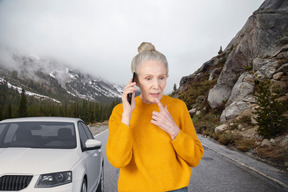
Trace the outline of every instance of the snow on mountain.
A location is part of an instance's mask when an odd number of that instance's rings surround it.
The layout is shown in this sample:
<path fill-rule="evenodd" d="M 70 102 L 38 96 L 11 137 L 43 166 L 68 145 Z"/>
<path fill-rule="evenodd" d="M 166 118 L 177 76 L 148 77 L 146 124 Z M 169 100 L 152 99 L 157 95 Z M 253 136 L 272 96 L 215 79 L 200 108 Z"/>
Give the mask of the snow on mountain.
<path fill-rule="evenodd" d="M 10 58 L 7 59 L 7 51 L 4 58 L 3 51 L 0 51 L 0 77 L 4 82 L 4 78 L 10 83 L 11 87 L 15 86 L 21 89 L 20 87 L 26 87 L 25 90 L 30 90 L 25 93 L 27 94 L 34 93 L 35 98 L 37 94 L 45 96 L 45 94 L 40 93 L 36 90 L 34 90 L 37 83 L 38 89 L 44 90 L 49 93 L 49 97 L 54 94 L 57 98 L 64 94 L 64 93 L 71 96 L 65 96 L 70 99 L 73 97 L 94 101 L 107 101 L 117 97 L 121 97 L 123 90 L 123 86 L 121 86 L 98 77 L 94 77 L 90 74 L 84 73 L 67 65 L 52 59 L 46 59 L 35 56 L 30 56 L 12 53 L 10 53 Z M 15 82 L 13 86 L 11 82 Z"/>
<path fill-rule="evenodd" d="M 28 91 L 25 91 L 25 94 L 29 96 L 31 96 L 41 99 L 53 100 L 52 101 L 57 103 L 61 103 L 61 102 L 57 100 L 44 95 L 39 94 Z M 13 88 L 13 89 L 18 91 L 19 95 L 22 91 L 22 88 L 11 84 L 11 83 L 8 82 L 4 79 L 0 77 L 0 83 L 7 83 L 8 88 Z"/>

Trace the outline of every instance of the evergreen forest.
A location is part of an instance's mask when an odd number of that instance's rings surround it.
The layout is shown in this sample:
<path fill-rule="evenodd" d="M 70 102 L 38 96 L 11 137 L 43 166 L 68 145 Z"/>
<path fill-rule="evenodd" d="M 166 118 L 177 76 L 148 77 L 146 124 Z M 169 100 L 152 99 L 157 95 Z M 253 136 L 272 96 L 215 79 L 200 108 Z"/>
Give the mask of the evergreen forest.
<path fill-rule="evenodd" d="M 59 103 L 47 100 L 36 98 L 32 96 L 27 96 L 23 88 L 21 94 L 19 94 L 18 90 L 8 87 L 7 83 L 0 83 L 0 120 L 11 118 L 26 117 L 50 116 L 63 117 L 71 117 L 80 118 L 88 124 L 91 124 L 108 120 L 113 109 L 117 104 L 121 102 L 120 98 L 116 98 L 110 102 L 101 102 L 89 101 L 82 99 L 75 101 L 70 101 Z"/>

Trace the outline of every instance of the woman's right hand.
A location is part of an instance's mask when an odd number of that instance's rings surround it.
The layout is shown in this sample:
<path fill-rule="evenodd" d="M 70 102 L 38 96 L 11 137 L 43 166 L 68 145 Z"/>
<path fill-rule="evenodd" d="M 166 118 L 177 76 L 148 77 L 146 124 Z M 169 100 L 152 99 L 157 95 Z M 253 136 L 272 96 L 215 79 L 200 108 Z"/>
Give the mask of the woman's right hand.
<path fill-rule="evenodd" d="M 129 126 L 130 124 L 130 120 L 132 113 L 135 108 L 135 91 L 138 90 L 134 87 L 136 84 L 136 82 L 132 82 L 132 79 L 131 79 L 127 86 L 124 89 L 122 96 L 123 111 L 122 116 L 122 122 L 125 124 Z M 132 93 L 131 104 L 131 106 L 129 102 L 128 103 L 127 95 L 130 93 Z"/>

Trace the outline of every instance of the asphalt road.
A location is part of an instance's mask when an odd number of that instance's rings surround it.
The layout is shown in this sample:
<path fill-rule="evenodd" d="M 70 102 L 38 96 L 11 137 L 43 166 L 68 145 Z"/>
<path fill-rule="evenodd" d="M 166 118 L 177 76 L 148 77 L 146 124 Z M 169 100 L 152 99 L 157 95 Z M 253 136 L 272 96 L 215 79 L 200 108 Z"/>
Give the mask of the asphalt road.
<path fill-rule="evenodd" d="M 201 136 L 198 136 L 205 149 L 204 155 L 199 165 L 193 169 L 189 186 L 188 185 L 189 192 L 252 192 L 288 192 L 288 175 L 270 166 L 255 160 L 241 153 L 229 150 L 229 149 Z M 106 144 L 108 137 L 108 129 L 94 137 L 103 143 L 102 148 L 105 160 L 104 177 L 104 186 L 105 192 L 117 192 L 117 183 L 119 171 L 110 164 L 106 156 Z"/>

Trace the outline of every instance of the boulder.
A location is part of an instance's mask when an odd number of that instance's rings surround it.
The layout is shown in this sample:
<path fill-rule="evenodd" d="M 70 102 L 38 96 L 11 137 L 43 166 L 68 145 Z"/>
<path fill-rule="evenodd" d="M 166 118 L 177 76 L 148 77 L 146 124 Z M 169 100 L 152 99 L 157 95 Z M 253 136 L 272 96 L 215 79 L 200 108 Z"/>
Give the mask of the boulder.
<path fill-rule="evenodd" d="M 270 144 L 274 146 L 276 143 L 276 142 L 273 138 L 271 139 L 270 140 Z"/>
<path fill-rule="evenodd" d="M 210 106 L 213 109 L 221 106 L 225 104 L 223 103 L 229 98 L 231 91 L 231 87 L 230 87 L 226 85 L 220 84 L 216 84 L 209 92 L 208 97 L 207 99 Z"/>
<path fill-rule="evenodd" d="M 283 72 L 279 72 L 275 74 L 274 73 L 273 78 L 275 80 L 280 80 L 284 74 Z"/>
<path fill-rule="evenodd" d="M 288 145 L 288 135 L 286 135 L 280 142 L 280 146 L 285 147 L 287 147 Z"/>
<path fill-rule="evenodd" d="M 189 110 L 189 113 L 191 117 L 193 117 L 197 110 L 197 108 L 191 108 L 193 109 Z"/>
<path fill-rule="evenodd" d="M 218 133 L 222 132 L 228 128 L 230 126 L 227 124 L 223 124 L 221 125 L 216 127 L 214 131 L 216 132 L 214 133 Z"/>
<path fill-rule="evenodd" d="M 271 144 L 269 140 L 267 139 L 265 139 L 261 142 L 260 147 L 271 147 Z"/>
<path fill-rule="evenodd" d="M 279 70 L 278 68 L 276 72 L 288 72 L 288 63 L 283 64 L 280 68 L 279 66 Z"/>
<path fill-rule="evenodd" d="M 234 102 L 238 102 L 242 100 L 245 100 L 245 98 L 248 98 L 248 102 L 252 97 L 253 98 L 254 90 L 254 82 L 253 75 L 248 73 L 249 72 L 244 72 L 239 78 L 235 84 L 231 92 L 231 94 L 228 101 L 227 100 L 226 106 L 228 106 Z M 251 101 L 252 103 L 253 99 Z"/>
<path fill-rule="evenodd" d="M 278 61 L 276 61 L 272 59 L 265 59 L 255 58 L 253 61 L 253 69 L 254 71 L 258 71 L 260 72 L 264 75 L 269 78 L 271 78 L 276 71 L 276 70 L 275 66 L 276 68 L 278 65 Z"/>
<path fill-rule="evenodd" d="M 220 117 L 221 122 L 226 122 L 226 121 L 236 117 L 247 109 L 250 108 L 252 103 L 256 101 L 253 95 L 254 93 L 254 82 L 253 75 L 247 72 L 244 72 L 239 78 L 235 84 L 231 92 L 231 94 L 228 101 L 227 100 L 226 106 Z"/>
<path fill-rule="evenodd" d="M 242 112 L 251 107 L 251 104 L 248 102 L 238 101 L 240 102 L 234 102 L 225 108 L 222 113 L 220 119 L 221 122 L 225 122 L 236 117 Z"/>

